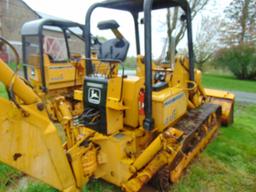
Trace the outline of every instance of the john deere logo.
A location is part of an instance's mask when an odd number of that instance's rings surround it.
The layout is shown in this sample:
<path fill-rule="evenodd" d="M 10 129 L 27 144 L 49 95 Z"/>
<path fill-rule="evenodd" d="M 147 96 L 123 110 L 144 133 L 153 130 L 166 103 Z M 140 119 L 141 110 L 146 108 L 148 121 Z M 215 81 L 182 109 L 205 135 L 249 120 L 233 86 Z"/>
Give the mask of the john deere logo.
<path fill-rule="evenodd" d="M 88 101 L 93 104 L 100 104 L 101 92 L 101 90 L 97 88 L 89 88 L 88 95 Z"/>

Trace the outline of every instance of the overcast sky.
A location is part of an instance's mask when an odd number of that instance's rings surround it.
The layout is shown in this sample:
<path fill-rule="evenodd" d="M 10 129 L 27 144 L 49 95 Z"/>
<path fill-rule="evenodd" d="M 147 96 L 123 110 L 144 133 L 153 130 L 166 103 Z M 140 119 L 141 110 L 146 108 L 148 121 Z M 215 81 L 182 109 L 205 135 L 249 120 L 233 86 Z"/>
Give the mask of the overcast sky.
<path fill-rule="evenodd" d="M 85 16 L 86 11 L 90 5 L 101 0 L 35 0 L 24 0 L 31 8 L 37 11 L 45 13 L 54 16 L 78 22 L 84 24 Z M 119 11 L 115 11 L 103 9 L 96 9 L 95 13 L 94 13 L 92 30 L 93 34 L 109 38 L 113 37 L 111 32 L 104 32 L 97 30 L 96 25 L 99 21 L 111 19 L 115 19 L 120 25 L 120 30 L 123 34 L 131 43 L 129 55 L 135 55 L 134 28 L 133 29 L 132 17 L 127 13 Z M 223 11 L 225 8 L 233 0 L 211 0 L 205 11 L 198 15 L 193 22 L 194 38 L 197 32 L 200 28 L 200 22 L 202 17 L 210 17 L 216 15 L 223 15 Z M 160 30 L 160 21 L 165 21 L 166 10 L 153 13 L 153 24 L 152 28 L 153 32 L 153 55 L 156 56 L 160 54 L 163 46 L 163 39 L 167 33 Z M 180 46 L 181 48 L 186 46 L 185 40 Z M 140 30 L 143 35 L 143 28 L 141 25 Z M 143 48 L 143 41 L 140 42 Z"/>

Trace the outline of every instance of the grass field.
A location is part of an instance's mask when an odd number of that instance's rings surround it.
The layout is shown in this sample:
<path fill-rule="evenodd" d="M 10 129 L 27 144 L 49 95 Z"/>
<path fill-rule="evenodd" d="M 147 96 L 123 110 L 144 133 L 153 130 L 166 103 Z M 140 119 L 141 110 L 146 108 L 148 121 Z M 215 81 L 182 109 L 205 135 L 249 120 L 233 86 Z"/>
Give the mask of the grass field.
<path fill-rule="evenodd" d="M 204 74 L 203 77 L 203 85 L 206 87 L 210 88 L 214 88 L 226 90 L 234 90 L 248 92 L 255 92 L 256 94 L 256 81 L 244 80 L 239 80 L 234 77 L 230 75 L 220 75 L 208 74 Z"/>
<path fill-rule="evenodd" d="M 234 192 L 238 191 L 249 192 L 254 192 L 256 188 L 256 128 L 255 124 L 256 120 L 256 105 L 253 105 L 238 103 L 235 108 L 235 122 L 232 126 L 225 128 L 221 128 L 218 136 L 192 164 L 187 170 L 186 173 L 179 182 L 172 187 L 171 191 L 178 192 L 196 192 L 200 191 L 225 192 Z M 56 190 L 44 184 L 39 183 L 32 180 L 22 187 L 14 187 L 18 186 L 17 181 L 23 175 L 13 169 L 0 163 L 0 192 L 4 192 L 12 185 L 14 192 L 55 192 Z M 251 92 L 256 92 L 256 81 L 245 81 L 233 80 L 232 77 L 212 75 L 207 75 L 203 77 L 204 85 L 213 88 L 226 89 L 229 85 L 234 90 L 246 91 Z M 101 192 L 120 191 L 115 187 L 100 181 L 93 181 L 83 189 L 84 192 Z M 4 94 L 6 98 L 3 87 L 0 85 L 0 95 Z M 212 83 L 213 79 L 216 83 Z"/>

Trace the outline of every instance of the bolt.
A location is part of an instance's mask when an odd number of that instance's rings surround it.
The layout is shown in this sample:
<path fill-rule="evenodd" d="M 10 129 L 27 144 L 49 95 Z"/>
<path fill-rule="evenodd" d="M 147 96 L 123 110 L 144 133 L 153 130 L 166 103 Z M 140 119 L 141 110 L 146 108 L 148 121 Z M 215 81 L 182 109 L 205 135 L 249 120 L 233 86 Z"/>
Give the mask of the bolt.
<path fill-rule="evenodd" d="M 37 104 L 37 108 L 39 111 L 43 111 L 44 109 L 44 104 L 43 103 L 39 103 Z"/>

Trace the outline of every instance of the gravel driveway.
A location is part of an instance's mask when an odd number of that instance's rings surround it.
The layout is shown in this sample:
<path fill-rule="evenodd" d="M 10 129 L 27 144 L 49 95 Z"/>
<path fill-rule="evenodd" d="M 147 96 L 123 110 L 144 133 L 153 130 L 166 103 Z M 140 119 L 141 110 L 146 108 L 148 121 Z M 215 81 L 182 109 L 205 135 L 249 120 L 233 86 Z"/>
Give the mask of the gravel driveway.
<path fill-rule="evenodd" d="M 236 100 L 236 101 L 243 102 L 253 103 L 256 104 L 256 93 L 252 93 L 237 91 L 229 91 L 235 94 Z"/>

